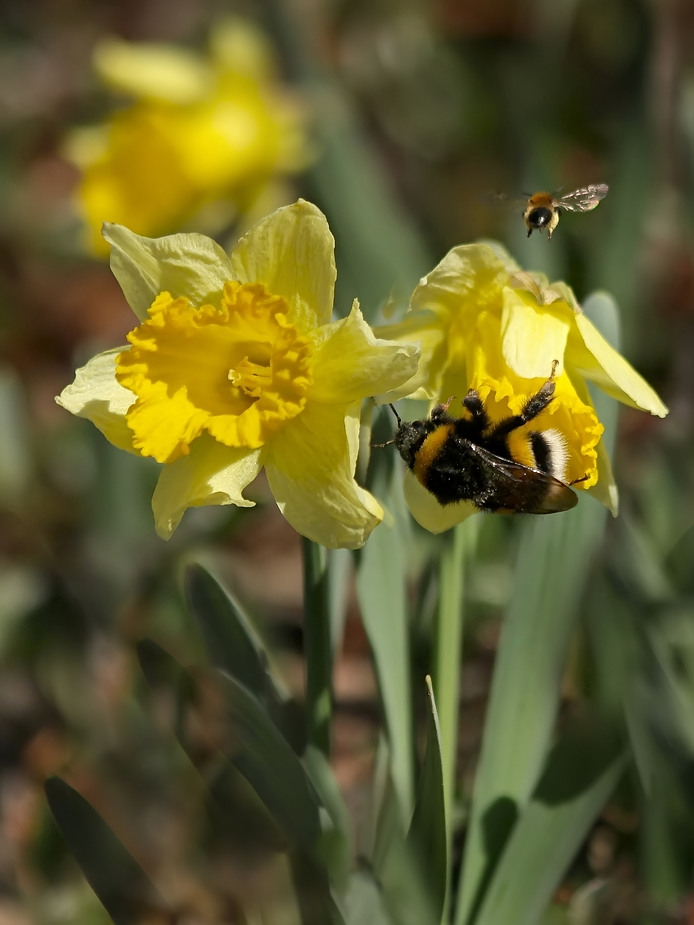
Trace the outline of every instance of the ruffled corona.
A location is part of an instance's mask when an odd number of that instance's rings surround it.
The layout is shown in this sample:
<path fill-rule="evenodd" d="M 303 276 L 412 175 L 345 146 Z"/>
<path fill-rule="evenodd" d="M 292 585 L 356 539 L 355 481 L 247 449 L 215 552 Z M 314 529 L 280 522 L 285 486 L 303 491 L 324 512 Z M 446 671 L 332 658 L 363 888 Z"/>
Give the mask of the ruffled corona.
<path fill-rule="evenodd" d="M 195 308 L 184 296 L 174 300 L 168 292 L 161 293 L 150 308 L 148 320 L 127 335 L 132 347 L 119 355 L 116 370 L 118 382 L 138 397 L 127 413 L 127 422 L 134 435 L 134 445 L 144 456 L 152 456 L 160 463 L 170 462 L 188 453 L 191 442 L 206 431 L 219 442 L 230 447 L 260 448 L 280 426 L 302 412 L 312 380 L 310 343 L 287 319 L 287 306 L 284 298 L 268 293 L 263 285 L 229 281 L 225 286 L 220 306 L 206 305 Z"/>

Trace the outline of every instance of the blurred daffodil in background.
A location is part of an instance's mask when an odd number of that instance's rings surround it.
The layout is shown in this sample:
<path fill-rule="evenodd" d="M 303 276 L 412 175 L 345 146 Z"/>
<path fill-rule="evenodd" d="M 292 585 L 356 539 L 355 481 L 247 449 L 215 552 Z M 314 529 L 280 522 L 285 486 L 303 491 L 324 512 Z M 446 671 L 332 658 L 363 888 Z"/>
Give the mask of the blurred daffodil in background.
<path fill-rule="evenodd" d="M 305 109 L 278 80 L 273 51 L 264 34 L 246 20 L 228 17 L 211 29 L 208 54 L 203 56 L 173 45 L 128 42 L 110 37 L 98 42 L 93 57 L 95 71 L 105 86 L 123 101 L 98 124 L 72 130 L 65 141 L 64 154 L 82 171 L 76 194 L 77 207 L 85 226 L 87 247 L 104 256 L 109 250 L 100 230 L 103 220 L 123 224 L 140 235 L 158 235 L 177 231 L 189 225 L 214 233 L 241 216 L 257 217 L 289 198 L 281 180 L 310 161 Z"/>
<path fill-rule="evenodd" d="M 475 243 L 456 247 L 416 286 L 404 321 L 379 327 L 378 336 L 422 344 L 421 360 L 417 375 L 401 394 L 438 403 L 454 396 L 461 400 L 470 388 L 477 390 L 493 423 L 520 412 L 527 399 L 548 379 L 557 360 L 554 399 L 540 415 L 508 436 L 513 459 L 532 467 L 533 460 L 525 458 L 529 431 L 558 431 L 566 450 L 565 481 L 592 493 L 616 515 L 619 497 L 608 457 L 601 442 L 602 428 L 586 385 L 590 381 L 621 402 L 664 418 L 668 410 L 655 392 L 598 331 L 583 312 L 572 290 L 562 282 L 550 284 L 544 275 L 522 271 L 505 250 L 496 244 Z M 408 472 L 405 489 L 414 518 L 433 533 L 448 529 L 478 510 L 468 503 L 443 506 Z M 457 401 L 451 405 L 452 414 L 462 413 Z"/>
<path fill-rule="evenodd" d="M 180 234 L 158 239 L 143 238 L 116 224 L 104 232 L 112 248 L 111 267 L 140 323 L 128 335 L 130 347 L 113 349 L 92 358 L 56 400 L 69 411 L 90 420 L 114 445 L 164 464 L 152 501 L 158 534 L 168 539 L 188 507 L 225 504 L 253 506 L 243 493 L 264 466 L 271 490 L 284 517 L 304 536 L 330 547 L 360 547 L 384 514 L 376 499 L 355 482 L 361 399 L 399 386 L 417 371 L 418 347 L 375 339 L 356 302 L 347 318 L 331 322 L 335 279 L 334 242 L 323 213 L 303 200 L 272 213 L 241 238 L 230 257 L 213 240 L 198 234 Z"/>

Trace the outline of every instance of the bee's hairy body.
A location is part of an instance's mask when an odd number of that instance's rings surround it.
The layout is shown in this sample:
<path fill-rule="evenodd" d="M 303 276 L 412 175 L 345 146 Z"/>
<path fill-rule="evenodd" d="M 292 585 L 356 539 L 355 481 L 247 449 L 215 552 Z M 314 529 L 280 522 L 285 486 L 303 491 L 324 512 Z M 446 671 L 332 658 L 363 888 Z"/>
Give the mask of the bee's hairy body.
<path fill-rule="evenodd" d="M 553 196 L 549 193 L 541 192 L 529 197 L 523 216 L 529 238 L 533 230 L 541 231 L 545 229 L 550 240 L 559 222 L 560 216 L 560 210 L 557 206 Z"/>
<path fill-rule="evenodd" d="M 509 435 L 539 415 L 552 402 L 555 386 L 552 377 L 527 400 L 520 414 L 507 417 L 495 423 L 491 421 L 477 392 L 472 389 L 463 401 L 468 416 L 457 418 L 448 413 L 448 404 L 437 405 L 426 420 L 401 422 L 395 440 L 398 451 L 419 482 L 444 505 L 467 500 L 483 511 L 511 511 L 521 513 L 549 513 L 569 509 L 577 503 L 576 495 L 563 480 L 566 461 L 565 441 L 557 431 L 530 431 L 527 435 L 527 454 L 535 466 L 525 465 L 513 457 L 509 442 Z"/>

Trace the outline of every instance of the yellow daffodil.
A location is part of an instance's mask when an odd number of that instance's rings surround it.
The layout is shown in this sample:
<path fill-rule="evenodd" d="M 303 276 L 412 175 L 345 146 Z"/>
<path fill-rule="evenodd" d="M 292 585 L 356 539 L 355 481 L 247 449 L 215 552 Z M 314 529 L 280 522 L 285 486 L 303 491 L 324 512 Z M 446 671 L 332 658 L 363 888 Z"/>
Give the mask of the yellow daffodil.
<path fill-rule="evenodd" d="M 269 184 L 279 176 L 305 165 L 308 151 L 304 129 L 304 117 L 296 102 L 280 91 L 273 72 L 271 51 L 261 32 L 242 20 L 230 19 L 218 24 L 212 34 L 209 55 L 205 58 L 173 46 L 129 43 L 111 37 L 99 43 L 93 61 L 98 75 L 111 90 L 131 99 L 131 104 L 112 113 L 102 124 L 72 132 L 65 144 L 66 155 L 83 171 L 77 194 L 78 207 L 86 224 L 89 248 L 102 255 L 108 252 L 100 231 L 103 220 L 120 223 L 143 235 L 156 235 L 178 230 L 188 222 L 217 231 L 236 215 L 252 211 L 262 194 L 267 200 Z"/>
<path fill-rule="evenodd" d="M 129 347 L 111 350 L 92 358 L 56 400 L 69 411 L 92 421 L 114 445 L 164 464 L 152 501 L 158 534 L 168 539 L 188 507 L 220 504 L 253 505 L 242 493 L 263 467 L 280 511 L 300 533 L 328 547 L 360 547 L 384 514 L 376 500 L 355 482 L 361 399 L 397 387 L 417 371 L 418 347 L 376 339 L 355 302 L 347 319 L 331 322 L 335 278 L 334 243 L 324 216 L 315 206 L 301 200 L 268 216 L 243 236 L 229 257 L 210 239 L 198 234 L 180 234 L 158 239 L 143 238 L 118 225 L 106 226 L 105 235 L 112 248 L 111 267 L 140 323 L 128 334 Z"/>
<path fill-rule="evenodd" d="M 567 450 L 565 481 L 580 490 L 589 490 L 615 514 L 619 500 L 609 460 L 600 440 L 603 428 L 597 417 L 586 384 L 589 380 L 620 401 L 662 417 L 668 411 L 657 395 L 618 352 L 613 349 L 586 317 L 569 287 L 562 283 L 549 284 L 544 276 L 523 272 L 500 247 L 479 243 L 455 247 L 416 287 L 403 322 L 378 328 L 378 335 L 396 340 L 420 342 L 422 350 L 417 376 L 398 393 L 439 402 L 453 396 L 464 397 L 470 387 L 478 391 L 493 422 L 520 411 L 526 401 L 548 379 L 557 360 L 554 400 L 536 419 L 511 434 L 508 442 L 514 459 L 526 465 L 533 465 L 526 451 L 528 431 L 558 430 Z M 413 515 L 425 527 L 437 533 L 459 523 L 477 509 L 466 503 L 443 506 L 408 473 L 405 488 Z M 452 403 L 451 411 L 461 414 L 460 404 Z"/>

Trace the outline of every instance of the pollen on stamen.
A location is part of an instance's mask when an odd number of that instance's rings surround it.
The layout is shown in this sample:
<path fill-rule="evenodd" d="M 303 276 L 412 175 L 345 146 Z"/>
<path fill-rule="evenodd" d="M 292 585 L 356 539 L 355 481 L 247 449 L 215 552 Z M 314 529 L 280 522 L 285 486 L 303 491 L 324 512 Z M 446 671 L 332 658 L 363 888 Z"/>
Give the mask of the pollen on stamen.
<path fill-rule="evenodd" d="M 142 453 L 169 460 L 173 451 L 180 455 L 204 430 L 225 446 L 257 448 L 263 445 L 286 422 L 304 410 L 312 380 L 312 343 L 287 317 L 285 299 L 269 292 L 260 284 L 226 284 L 221 307 L 209 304 L 198 307 L 162 292 L 155 301 L 156 312 L 128 336 L 132 347 L 120 355 L 116 374 L 119 382 L 139 397 L 126 418 Z M 145 397 L 150 414 L 143 413 Z M 229 383 L 226 389 L 219 387 L 224 379 Z"/>
<path fill-rule="evenodd" d="M 253 362 L 246 356 L 234 368 L 229 370 L 228 375 L 230 382 L 247 396 L 253 398 L 258 398 L 262 393 L 263 388 L 270 386 L 272 382 L 272 373 L 269 367 Z"/>

